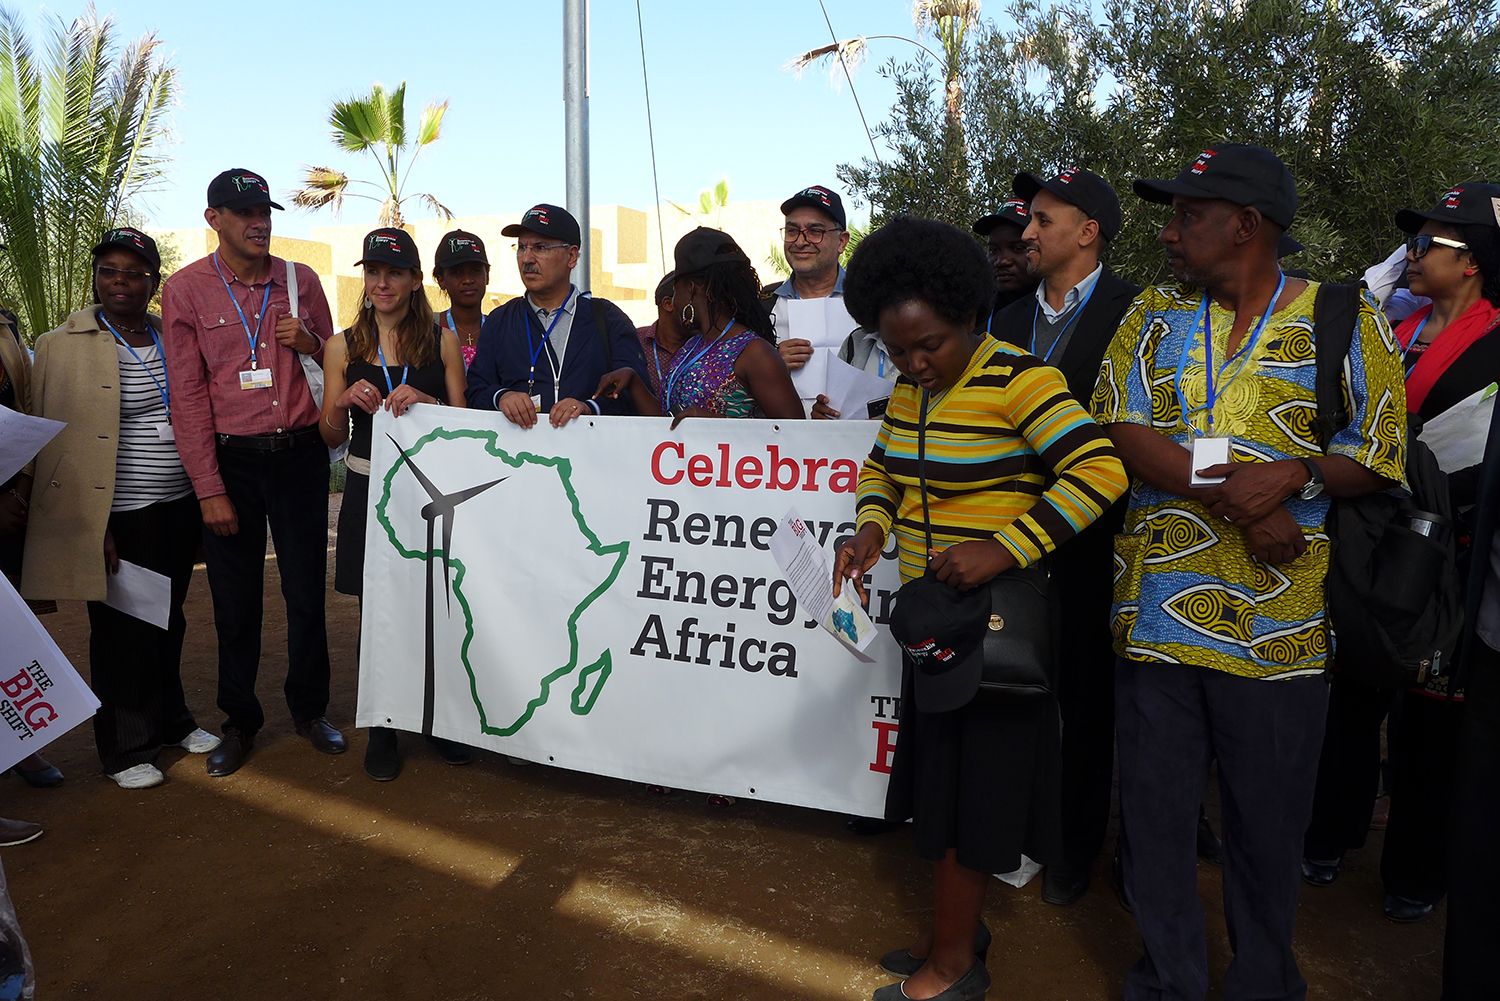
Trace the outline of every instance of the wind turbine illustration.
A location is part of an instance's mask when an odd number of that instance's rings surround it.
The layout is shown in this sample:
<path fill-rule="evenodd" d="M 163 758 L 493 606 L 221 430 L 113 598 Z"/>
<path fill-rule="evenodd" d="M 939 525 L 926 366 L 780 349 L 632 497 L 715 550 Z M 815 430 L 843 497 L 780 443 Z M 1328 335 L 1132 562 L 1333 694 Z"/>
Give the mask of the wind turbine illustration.
<path fill-rule="evenodd" d="M 443 494 L 436 486 L 415 464 L 408 453 L 391 436 L 386 435 L 431 499 L 420 512 L 427 525 L 425 657 L 423 736 L 431 736 L 435 699 L 434 582 L 434 538 L 437 519 L 442 519 L 442 556 L 448 612 L 451 616 L 450 548 L 456 506 L 509 478 L 504 477 L 449 494 Z"/>

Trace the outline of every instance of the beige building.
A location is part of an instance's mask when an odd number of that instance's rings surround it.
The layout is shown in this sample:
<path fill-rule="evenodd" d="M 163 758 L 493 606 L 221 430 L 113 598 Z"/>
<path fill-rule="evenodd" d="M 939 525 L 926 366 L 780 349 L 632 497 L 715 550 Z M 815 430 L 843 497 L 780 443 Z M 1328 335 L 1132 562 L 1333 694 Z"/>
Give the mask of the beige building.
<path fill-rule="evenodd" d="M 730 233 L 755 263 L 764 284 L 781 278 L 770 255 L 780 250 L 779 230 L 783 221 L 777 202 L 730 202 L 711 215 L 689 214 L 670 204 L 661 206 L 659 226 L 657 214 L 622 206 L 593 206 L 591 214 L 591 281 L 593 294 L 617 303 L 639 326 L 656 318 L 651 294 L 663 274 L 672 267 L 672 249 L 679 238 L 697 226 L 706 224 Z M 345 223 L 313 227 L 311 240 L 273 237 L 271 253 L 312 267 L 321 278 L 335 318 L 341 328 L 352 322 L 363 294 L 362 271 L 353 263 L 360 257 L 363 237 L 375 225 Z M 431 256 L 443 234 L 459 227 L 483 239 L 492 264 L 487 311 L 524 292 L 513 257 L 514 239 L 501 236 L 501 229 L 520 220 L 520 214 L 414 220 L 407 224 L 423 256 L 424 268 L 430 272 Z M 215 250 L 218 236 L 210 229 L 152 230 L 153 237 L 170 245 L 179 264 L 195 260 Z M 427 291 L 435 310 L 446 309 L 448 299 L 428 280 Z"/>

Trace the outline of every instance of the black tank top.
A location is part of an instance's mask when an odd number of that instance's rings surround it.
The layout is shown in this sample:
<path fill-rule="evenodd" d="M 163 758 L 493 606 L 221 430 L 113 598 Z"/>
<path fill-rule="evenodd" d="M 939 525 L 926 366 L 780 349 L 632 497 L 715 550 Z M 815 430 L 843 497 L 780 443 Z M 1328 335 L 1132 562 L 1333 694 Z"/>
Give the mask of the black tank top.
<path fill-rule="evenodd" d="M 447 403 L 446 371 L 441 356 L 442 329 L 435 325 L 433 334 L 438 355 L 434 361 L 420 368 L 411 368 L 407 370 L 406 384 L 421 392 Z M 401 384 L 402 366 L 393 365 L 384 370 L 379 364 L 361 360 L 351 360 L 346 363 L 345 373 L 346 385 L 352 385 L 360 379 L 367 380 L 379 390 L 383 398 L 391 393 L 386 380 L 392 388 Z M 350 410 L 352 429 L 349 452 L 356 457 L 368 460 L 370 456 L 373 416 L 354 406 Z"/>

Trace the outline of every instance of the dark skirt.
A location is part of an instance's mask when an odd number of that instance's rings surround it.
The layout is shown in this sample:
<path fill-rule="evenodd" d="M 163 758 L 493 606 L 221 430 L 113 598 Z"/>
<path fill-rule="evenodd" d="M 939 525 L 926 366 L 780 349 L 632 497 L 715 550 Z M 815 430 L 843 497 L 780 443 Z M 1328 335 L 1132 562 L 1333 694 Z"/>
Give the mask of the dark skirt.
<path fill-rule="evenodd" d="M 348 471 L 337 526 L 334 589 L 340 593 L 357 596 L 362 595 L 362 585 L 369 486 L 369 476 Z"/>
<path fill-rule="evenodd" d="M 886 820 L 912 820 L 915 845 L 920 856 L 934 862 L 942 860 L 949 849 L 955 849 L 958 863 L 979 872 L 1006 873 L 1020 868 L 1022 854 L 1043 865 L 1061 858 L 1061 723 L 1056 698 L 1022 701 L 998 700 L 982 692 L 969 704 L 952 712 L 928 714 L 917 710 L 912 688 L 912 668 L 908 661 L 903 670 L 901 724 L 894 753 L 886 803 Z"/>

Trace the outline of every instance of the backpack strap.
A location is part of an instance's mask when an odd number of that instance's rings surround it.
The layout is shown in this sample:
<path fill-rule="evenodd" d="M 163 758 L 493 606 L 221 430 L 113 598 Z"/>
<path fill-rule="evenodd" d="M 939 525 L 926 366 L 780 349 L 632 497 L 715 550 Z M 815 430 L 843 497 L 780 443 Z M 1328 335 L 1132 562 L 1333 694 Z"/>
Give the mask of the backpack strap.
<path fill-rule="evenodd" d="M 605 372 L 613 371 L 611 342 L 606 327 L 605 301 L 595 298 L 590 293 L 591 313 L 602 344 L 605 360 Z"/>
<path fill-rule="evenodd" d="M 1317 410 L 1313 425 L 1322 449 L 1326 454 L 1335 435 L 1349 425 L 1351 417 L 1345 405 L 1342 377 L 1345 363 L 1355 335 L 1363 289 L 1357 285 L 1325 284 L 1319 286 L 1314 307 L 1314 340 L 1316 364 L 1315 382 Z"/>

